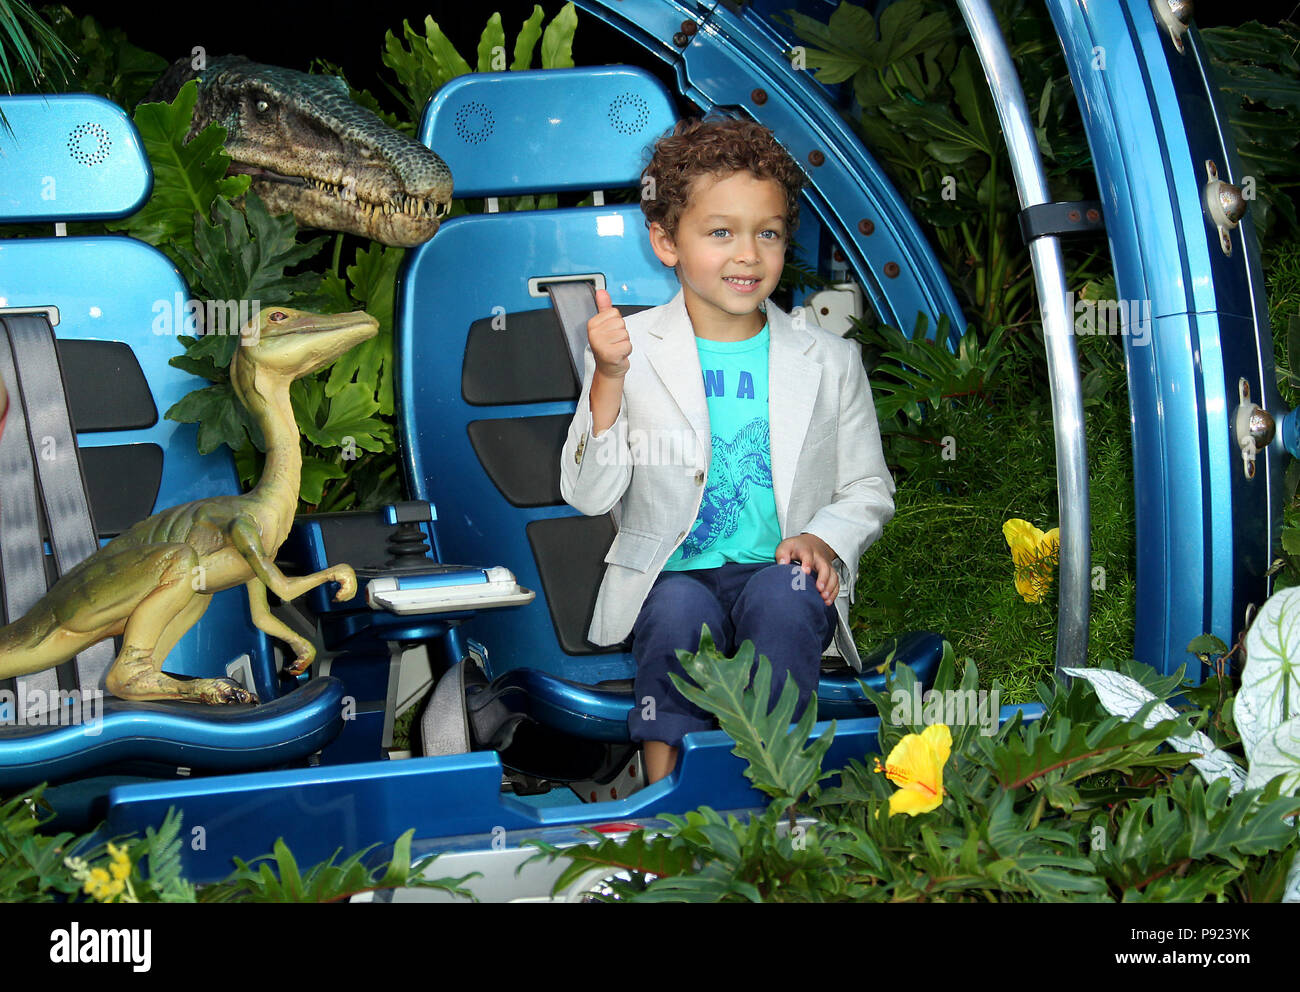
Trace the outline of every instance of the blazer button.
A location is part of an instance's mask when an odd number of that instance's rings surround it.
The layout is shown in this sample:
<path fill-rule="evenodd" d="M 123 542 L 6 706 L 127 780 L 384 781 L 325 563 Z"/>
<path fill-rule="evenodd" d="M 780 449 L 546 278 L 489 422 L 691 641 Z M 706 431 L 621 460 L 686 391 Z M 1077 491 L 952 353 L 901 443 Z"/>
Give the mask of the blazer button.
<path fill-rule="evenodd" d="M 578 446 L 575 452 L 575 463 L 580 464 L 587 437 L 585 433 L 584 433 L 581 438 Z"/>
<path fill-rule="evenodd" d="M 676 541 L 679 543 L 685 539 L 686 533 L 685 531 L 681 531 L 677 537 Z"/>
<path fill-rule="evenodd" d="M 703 470 L 698 470 L 695 475 L 695 483 L 698 485 L 703 485 L 705 478 L 705 474 Z"/>

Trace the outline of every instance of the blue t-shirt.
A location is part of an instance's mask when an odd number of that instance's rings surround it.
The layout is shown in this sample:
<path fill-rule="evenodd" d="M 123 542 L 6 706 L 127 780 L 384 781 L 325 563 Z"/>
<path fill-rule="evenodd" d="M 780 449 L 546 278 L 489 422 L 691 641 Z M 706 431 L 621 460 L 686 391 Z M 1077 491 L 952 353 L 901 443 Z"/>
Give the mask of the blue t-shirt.
<path fill-rule="evenodd" d="M 691 531 L 665 563 L 665 570 L 711 569 L 727 562 L 772 562 L 781 539 L 772 482 L 768 382 L 770 332 L 766 323 L 758 335 L 736 343 L 696 338 L 704 382 L 711 433 L 712 456 L 700 510 Z"/>

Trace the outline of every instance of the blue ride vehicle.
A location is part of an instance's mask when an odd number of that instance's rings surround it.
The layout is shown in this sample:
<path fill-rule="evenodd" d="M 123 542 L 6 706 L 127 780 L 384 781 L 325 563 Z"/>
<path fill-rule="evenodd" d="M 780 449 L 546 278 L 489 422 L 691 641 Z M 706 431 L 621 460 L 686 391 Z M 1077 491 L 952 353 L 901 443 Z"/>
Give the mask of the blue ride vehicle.
<path fill-rule="evenodd" d="M 717 109 L 767 125 L 808 173 L 800 235 L 805 265 L 840 276 L 839 289 L 795 299 L 840 333 L 867 307 L 883 322 L 911 329 L 919 313 L 961 335 L 965 320 L 934 252 L 880 167 L 836 111 L 835 94 L 790 63 L 792 45 L 769 16 L 785 3 L 693 5 L 663 0 L 578 0 L 674 71 L 676 92 L 638 66 L 462 75 L 440 88 L 425 111 L 418 137 L 450 164 L 458 196 L 487 198 L 488 212 L 455 217 L 406 258 L 399 278 L 395 340 L 401 461 L 410 500 L 380 511 L 300 517 L 278 560 L 294 576 L 346 562 L 357 568 L 364 594 L 340 604 L 327 584 L 278 611 L 321 649 L 310 672 L 291 678 L 270 639 L 251 624 L 245 592 L 225 591 L 169 656 L 171 673 L 235 678 L 264 701 L 253 707 L 105 701 L 97 731 L 58 718 L 0 724 L 0 791 L 54 782 L 47 795 L 68 827 L 103 822 L 106 836 L 154 827 L 173 806 L 206 837 L 182 850 L 186 877 L 203 883 L 228 875 L 232 859 L 268 852 L 278 836 L 307 864 L 416 831 L 416 848 L 479 869 L 529 835 L 576 843 L 582 824 L 620 831 L 664 813 L 763 806 L 720 731 L 688 736 L 675 773 L 649 787 L 627 728 L 633 664 L 625 645 L 598 647 L 584 638 L 618 518 L 581 516 L 560 498 L 558 457 L 579 393 L 586 320 L 602 287 L 625 312 L 667 302 L 676 282 L 649 251 L 637 202 L 605 203 L 605 192 L 637 188 L 647 147 L 685 113 Z M 1126 339 L 1137 499 L 1137 658 L 1167 673 L 1184 664 L 1186 644 L 1202 632 L 1240 630 L 1248 604 L 1262 602 L 1281 501 L 1282 437 L 1295 434 L 1276 394 L 1257 240 L 1232 191 L 1243 179 L 1196 31 L 1144 0 L 1045 0 L 1066 56 L 1090 144 L 1119 297 L 1151 301 L 1150 340 Z M 0 553 L 8 618 L 19 617 L 51 581 L 98 545 L 160 508 L 238 489 L 230 457 L 197 454 L 194 429 L 159 416 L 200 383 L 167 362 L 179 352 L 173 335 L 154 333 L 159 300 L 182 306 L 189 293 L 174 265 L 155 249 L 126 237 L 5 238 L 0 233 L 0 364 L 12 403 L 0 450 Z M 1081 398 L 1058 237 L 1103 224 L 1078 220 L 1086 205 L 1051 206 L 1023 94 L 987 2 L 962 0 L 1008 143 L 1036 273 L 1052 380 L 1061 503 L 1061 615 L 1057 667 L 1083 664 L 1088 622 L 1088 501 Z M 138 134 L 120 107 L 88 96 L 0 98 L 14 133 L 0 135 L 0 224 L 67 222 L 128 216 L 146 203 L 153 177 Z M 882 686 L 887 656 L 932 679 L 942 651 L 939 631 L 891 636 L 855 671 L 827 659 L 818 691 L 818 715 L 840 721 L 827 768 L 874 750 L 877 719 L 857 680 Z M 16 700 L 102 687 L 102 669 L 85 659 L 5 685 Z M 591 206 L 495 212 L 493 198 L 539 193 L 593 193 Z M 394 718 L 429 690 L 409 754 L 392 750 Z M 483 897 L 546 893 L 544 872 L 518 880 L 492 872 Z M 41 459 L 46 437 L 66 438 L 78 459 Z M 1089 70 L 1096 45 L 1107 51 L 1107 72 Z"/>

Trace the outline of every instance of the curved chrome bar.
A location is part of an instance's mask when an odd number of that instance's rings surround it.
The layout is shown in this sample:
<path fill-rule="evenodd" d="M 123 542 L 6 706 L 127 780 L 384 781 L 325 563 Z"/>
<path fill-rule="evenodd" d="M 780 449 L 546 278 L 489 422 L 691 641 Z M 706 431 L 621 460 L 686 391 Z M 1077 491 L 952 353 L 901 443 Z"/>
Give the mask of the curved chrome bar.
<path fill-rule="evenodd" d="M 1085 665 L 1088 639 L 1090 563 L 1090 509 L 1082 399 L 1062 257 L 1056 237 L 1040 237 L 1029 245 L 1040 305 L 1051 389 L 1056 449 L 1060 538 L 1060 579 L 1056 669 Z M 1007 145 L 1022 208 L 1051 201 L 1024 93 L 999 26 L 987 0 L 958 0 L 990 86 Z"/>

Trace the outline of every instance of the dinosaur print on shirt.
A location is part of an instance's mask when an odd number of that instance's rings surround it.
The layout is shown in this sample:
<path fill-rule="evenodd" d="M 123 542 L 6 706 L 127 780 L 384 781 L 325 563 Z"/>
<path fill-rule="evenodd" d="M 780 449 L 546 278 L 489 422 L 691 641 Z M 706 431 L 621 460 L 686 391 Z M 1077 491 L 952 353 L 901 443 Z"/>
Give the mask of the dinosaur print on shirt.
<path fill-rule="evenodd" d="M 769 329 L 765 326 L 757 336 L 741 341 L 719 341 L 696 339 L 711 434 L 711 457 L 696 519 L 663 567 L 684 570 L 716 567 L 727 562 L 772 562 L 780 536 L 772 479 L 769 413 Z"/>
<path fill-rule="evenodd" d="M 770 442 L 768 421 L 765 417 L 752 419 L 730 442 L 714 434 L 712 438 L 713 455 L 705 495 L 695 524 L 682 546 L 684 557 L 693 557 L 707 551 L 721 540 L 733 536 L 737 530 L 742 511 L 750 498 L 752 489 L 757 488 L 772 493 Z"/>

